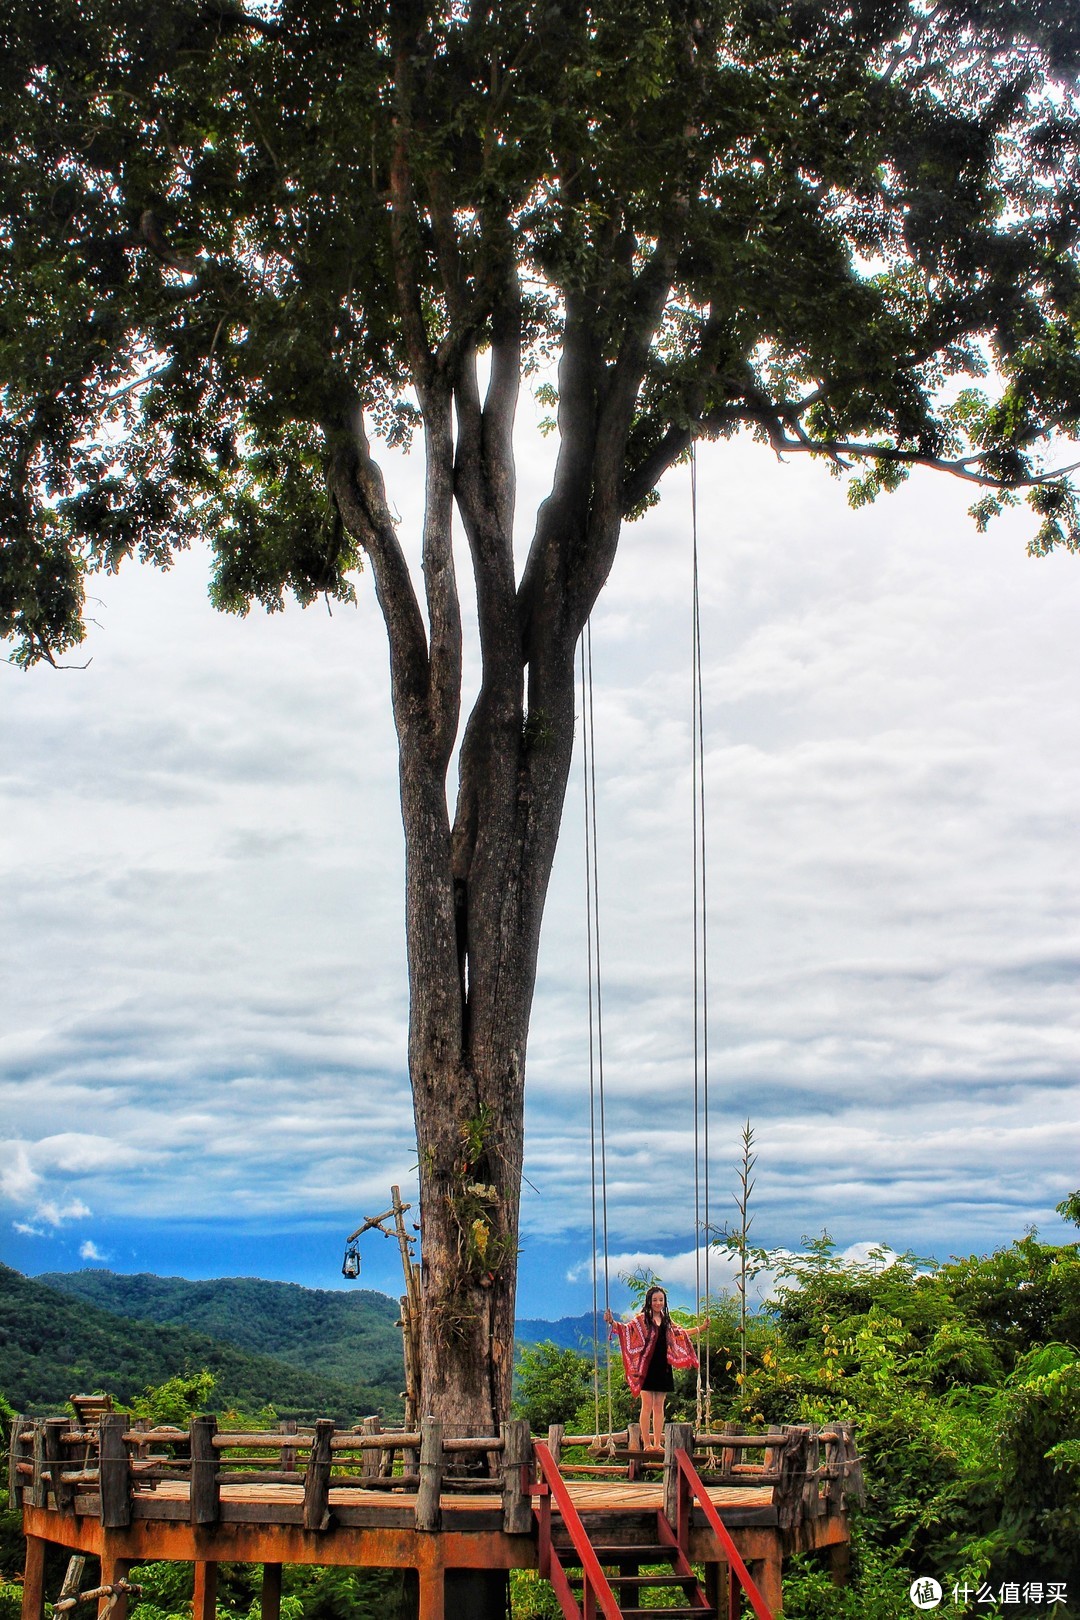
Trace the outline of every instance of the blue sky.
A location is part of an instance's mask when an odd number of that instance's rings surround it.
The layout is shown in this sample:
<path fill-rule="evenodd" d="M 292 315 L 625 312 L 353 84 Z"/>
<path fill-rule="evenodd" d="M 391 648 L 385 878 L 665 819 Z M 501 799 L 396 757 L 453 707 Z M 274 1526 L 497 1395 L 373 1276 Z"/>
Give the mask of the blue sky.
<path fill-rule="evenodd" d="M 1007 1242 L 1030 1224 L 1063 1235 L 1052 1206 L 1080 1183 L 1080 867 L 1077 860 L 1080 558 L 1027 559 L 1020 514 L 979 537 L 965 514 L 971 491 L 929 474 L 859 514 L 825 471 L 743 443 L 702 449 L 699 473 L 710 875 L 712 1216 L 728 1217 L 741 1122 L 751 1117 L 758 1142 L 755 1237 L 789 1247 L 826 1225 L 843 1246 L 878 1241 L 942 1256 Z M 415 1175 L 406 1079 L 401 837 L 384 637 L 367 575 L 356 607 L 223 619 L 206 604 L 206 559 L 192 553 L 166 575 L 138 567 L 95 582 L 87 670 L 0 670 L 0 782 L 4 876 L 0 1258 L 31 1273 L 95 1264 L 198 1276 L 246 1273 L 337 1286 L 343 1236 Z M 657 509 L 628 530 L 594 623 L 607 1094 L 610 1271 L 648 1262 L 685 1298 L 693 1286 L 689 478 L 676 470 Z M 587 1039 L 580 777 L 574 775 L 546 920 L 530 1047 L 520 1312 L 537 1317 L 585 1310 L 591 1297 Z M 519 508 L 523 544 L 551 462 L 524 402 Z M 413 552 L 418 528 L 417 464 L 387 456 L 388 485 Z M 363 1283 L 399 1291 L 391 1244 L 366 1240 Z"/>

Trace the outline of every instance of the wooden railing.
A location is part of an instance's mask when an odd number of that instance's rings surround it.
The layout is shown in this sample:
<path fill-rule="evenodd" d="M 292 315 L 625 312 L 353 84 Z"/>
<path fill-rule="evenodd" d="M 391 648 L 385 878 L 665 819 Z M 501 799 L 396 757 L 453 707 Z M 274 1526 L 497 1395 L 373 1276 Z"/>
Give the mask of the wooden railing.
<path fill-rule="evenodd" d="M 719 1431 L 693 1434 L 693 1461 L 706 1484 L 721 1487 L 769 1487 L 781 1527 L 788 1530 L 806 1519 L 843 1514 L 851 1501 L 862 1503 L 865 1493 L 852 1423 L 774 1426 L 766 1433 L 746 1433 L 731 1422 Z M 674 1504 L 674 1478 L 664 1450 L 643 1447 L 638 1424 L 606 1436 L 567 1435 L 561 1425 L 553 1425 L 548 1431 L 548 1446 L 564 1477 L 620 1477 L 633 1479 L 664 1470 L 667 1502 Z M 588 1460 L 565 1460 L 565 1453 L 572 1449 L 588 1451 Z"/>
<path fill-rule="evenodd" d="M 303 1487 L 303 1526 L 318 1531 L 330 1527 L 330 1492 L 339 1487 L 397 1493 L 412 1507 L 417 1531 L 439 1530 L 444 1496 L 474 1492 L 501 1495 L 504 1529 L 511 1534 L 530 1533 L 534 1525 L 529 1489 L 541 1459 L 524 1421 L 505 1422 L 497 1436 L 447 1437 L 436 1419 L 425 1419 L 417 1431 L 382 1431 L 377 1417 L 345 1430 L 326 1419 L 301 1430 L 288 1421 L 277 1431 L 220 1430 L 215 1416 L 196 1416 L 185 1429 L 135 1422 L 124 1414 L 108 1412 L 93 1426 L 76 1426 L 69 1418 L 14 1419 L 10 1451 L 10 1501 L 42 1508 L 51 1505 L 62 1514 L 95 1514 L 107 1528 L 131 1524 L 133 1499 L 165 1481 L 187 1482 L 191 1523 L 209 1526 L 219 1521 L 222 1488 L 241 1485 L 289 1485 Z M 780 1529 L 790 1529 L 809 1519 L 844 1514 L 850 1501 L 863 1499 L 862 1477 L 851 1424 L 795 1425 L 760 1434 L 740 1433 L 730 1424 L 717 1433 L 690 1434 L 693 1466 L 707 1485 L 769 1487 Z M 678 1498 L 678 1471 L 663 1453 L 642 1447 L 636 1426 L 608 1437 L 570 1436 L 554 1425 L 544 1448 L 561 1472 L 633 1479 L 663 1468 L 667 1515 L 674 1524 Z M 563 1453 L 579 1445 L 593 1453 L 589 1462 L 565 1461 Z M 480 1465 L 475 1473 L 466 1471 L 470 1456 Z"/>
<path fill-rule="evenodd" d="M 216 1416 L 194 1416 L 187 1428 L 133 1423 L 127 1415 L 109 1412 L 94 1427 L 74 1427 L 68 1418 L 12 1421 L 9 1457 L 9 1488 L 12 1505 L 49 1506 L 64 1514 L 94 1513 L 108 1529 L 131 1524 L 133 1498 L 166 1481 L 186 1482 L 191 1523 L 210 1526 L 220 1519 L 222 1487 L 242 1485 L 291 1485 L 303 1487 L 303 1527 L 323 1531 L 331 1524 L 329 1497 L 334 1488 L 399 1492 L 414 1508 L 416 1530 L 435 1531 L 440 1527 L 443 1494 L 478 1492 L 502 1496 L 504 1530 L 525 1534 L 533 1528 L 528 1486 L 532 1460 L 528 1423 L 516 1420 L 503 1424 L 500 1435 L 444 1439 L 440 1423 L 426 1418 L 417 1432 L 382 1431 L 377 1418 L 368 1418 L 360 1428 L 343 1430 L 327 1419 L 303 1430 L 287 1423 L 278 1431 L 219 1430 Z M 483 1459 L 484 1477 L 465 1472 L 463 1465 L 468 1457 Z"/>

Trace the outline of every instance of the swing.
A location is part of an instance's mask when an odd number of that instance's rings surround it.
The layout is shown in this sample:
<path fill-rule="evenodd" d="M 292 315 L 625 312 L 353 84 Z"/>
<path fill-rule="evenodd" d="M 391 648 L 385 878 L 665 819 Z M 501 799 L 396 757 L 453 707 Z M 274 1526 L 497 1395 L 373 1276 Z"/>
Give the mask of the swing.
<path fill-rule="evenodd" d="M 600 934 L 591 620 L 587 621 L 581 638 L 580 659 L 584 801 L 589 1065 L 593 1337 L 594 1453 L 613 1447 L 613 1430 L 610 1339 L 606 1341 L 607 1433 L 600 1435 L 599 1256 L 602 1252 L 603 1310 L 610 1310 L 601 943 Z M 693 892 L 693 1021 L 694 1197 L 695 1291 L 698 1312 L 708 1311 L 710 1291 L 709 1245 L 711 1236 L 709 1155 L 708 976 L 703 706 L 698 544 L 696 447 L 691 445 L 692 612 L 691 673 Z M 710 1428 L 712 1403 L 710 1349 L 706 1335 L 698 1365 L 694 1414 L 698 1430 Z M 600 1220 L 598 1224 L 598 1167 Z"/>

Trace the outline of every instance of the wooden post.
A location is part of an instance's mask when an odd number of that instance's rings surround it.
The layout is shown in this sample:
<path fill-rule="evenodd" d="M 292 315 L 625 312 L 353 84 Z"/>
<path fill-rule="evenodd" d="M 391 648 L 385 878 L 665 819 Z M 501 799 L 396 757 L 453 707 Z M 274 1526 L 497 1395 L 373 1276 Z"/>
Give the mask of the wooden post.
<path fill-rule="evenodd" d="M 693 1428 L 692 1424 L 668 1422 L 664 1428 L 664 1513 L 673 1528 L 678 1525 L 678 1510 L 680 1475 L 675 1456 L 676 1450 L 683 1449 L 690 1453 L 693 1443 Z"/>
<path fill-rule="evenodd" d="M 417 1531 L 438 1531 L 441 1527 L 441 1494 L 443 1467 L 442 1423 L 431 1416 L 423 1418 L 421 1425 L 421 1444 L 419 1466 L 419 1484 L 415 1509 L 415 1527 Z M 421 1586 L 425 1575 L 421 1570 Z"/>
<path fill-rule="evenodd" d="M 778 1539 L 776 1556 L 765 1559 L 749 1561 L 749 1572 L 757 1585 L 765 1605 L 775 1618 L 782 1613 L 783 1599 L 781 1568 L 781 1558 Z"/>
<path fill-rule="evenodd" d="M 46 1463 L 45 1452 L 45 1432 L 43 1420 L 35 1420 L 33 1424 L 32 1457 L 33 1471 L 30 1489 L 30 1501 L 33 1508 L 45 1508 L 47 1489 L 45 1474 Z"/>
<path fill-rule="evenodd" d="M 851 1569 L 851 1546 L 849 1540 L 828 1545 L 827 1554 L 831 1583 L 838 1587 L 845 1587 L 849 1584 Z"/>
<path fill-rule="evenodd" d="M 29 1534 L 26 1538 L 26 1552 L 22 1593 L 21 1620 L 44 1620 L 45 1595 L 44 1586 L 46 1541 Z"/>
<path fill-rule="evenodd" d="M 361 1471 L 364 1478 L 380 1478 L 382 1453 L 374 1448 L 362 1451 Z M 365 1435 L 374 1436 L 381 1432 L 381 1423 L 378 1415 L 372 1415 L 363 1420 L 362 1431 Z"/>
<path fill-rule="evenodd" d="M 721 1472 L 726 1475 L 732 1474 L 736 1460 L 742 1454 L 732 1447 L 726 1446 L 721 1449 Z M 733 1421 L 726 1421 L 721 1428 L 724 1435 L 732 1435 L 739 1432 L 739 1424 Z"/>
<path fill-rule="evenodd" d="M 407 1432 L 413 1432 L 420 1410 L 420 1347 L 419 1338 L 421 1305 L 419 1268 L 412 1262 L 404 1220 L 406 1206 L 402 1203 L 399 1186 L 391 1186 L 392 1211 L 402 1264 L 406 1293 L 400 1300 L 406 1382 L 405 1401 L 405 1426 Z M 412 1471 L 407 1456 L 405 1462 L 406 1473 Z"/>
<path fill-rule="evenodd" d="M 215 1562 L 197 1561 L 194 1566 L 194 1584 L 192 1620 L 215 1620 L 218 1568 Z"/>
<path fill-rule="evenodd" d="M 18 1472 L 18 1464 L 24 1460 L 24 1449 L 21 1436 L 29 1420 L 16 1413 L 11 1420 L 8 1456 L 8 1495 L 9 1505 L 12 1510 L 21 1510 L 22 1502 L 23 1477 Z"/>
<path fill-rule="evenodd" d="M 86 1557 L 82 1555 L 72 1555 L 69 1560 L 57 1604 L 67 1599 L 77 1598 L 79 1593 L 86 1562 Z"/>
<path fill-rule="evenodd" d="M 561 1462 L 561 1456 L 563 1441 L 565 1433 L 565 1424 L 553 1424 L 549 1426 L 547 1443 L 553 1460 L 558 1467 Z"/>
<path fill-rule="evenodd" d="M 331 1521 L 329 1506 L 329 1484 L 331 1468 L 331 1440 L 335 1427 L 333 1420 L 319 1419 L 316 1423 L 304 1487 L 304 1529 L 320 1532 L 329 1528 Z"/>
<path fill-rule="evenodd" d="M 821 1454 L 820 1431 L 817 1426 L 812 1426 L 807 1432 L 806 1471 L 803 1488 L 803 1503 L 805 1516 L 810 1519 L 820 1516 L 825 1505 L 821 1500 L 819 1492 L 818 1470 L 820 1466 Z"/>
<path fill-rule="evenodd" d="M 126 1579 L 131 1566 L 131 1560 L 115 1556 L 109 1548 L 109 1537 L 104 1537 L 105 1545 L 100 1556 L 101 1586 L 111 1586 Z M 128 1602 L 126 1594 L 102 1595 L 98 1605 L 97 1614 L 100 1620 L 108 1616 L 110 1620 L 127 1620 Z M 119 1415 L 126 1424 L 124 1414 Z"/>
<path fill-rule="evenodd" d="M 102 1415 L 100 1422 L 99 1462 L 100 1484 L 100 1521 L 104 1529 L 129 1527 L 131 1521 L 130 1470 L 129 1459 L 123 1436 L 128 1422 L 126 1414 L 109 1412 Z"/>
<path fill-rule="evenodd" d="M 807 1433 L 805 1426 L 789 1425 L 784 1428 L 787 1443 L 782 1454 L 780 1481 L 774 1489 L 774 1500 L 777 1510 L 779 1528 L 792 1529 L 801 1521 L 802 1505 L 802 1491 L 805 1468 Z"/>
<path fill-rule="evenodd" d="M 737 1581 L 732 1581 L 730 1569 L 726 1561 L 709 1561 L 704 1564 L 704 1587 L 707 1604 L 713 1608 L 718 1620 L 738 1620 L 741 1608 L 740 1589 Z"/>
<path fill-rule="evenodd" d="M 861 1459 L 858 1454 L 856 1429 L 853 1422 L 845 1421 L 842 1426 L 845 1433 L 845 1489 L 841 1504 L 842 1508 L 846 1507 L 848 1496 L 862 1507 L 866 1501 L 866 1491 L 863 1476 Z"/>
<path fill-rule="evenodd" d="M 282 1565 L 278 1563 L 268 1563 L 263 1566 L 261 1593 L 261 1620 L 280 1620 L 282 1585 Z"/>
<path fill-rule="evenodd" d="M 628 1451 L 643 1450 L 643 1441 L 641 1427 L 639 1423 L 631 1423 L 628 1428 Z M 628 1463 L 628 1481 L 636 1481 L 642 1478 L 644 1470 L 642 1460 L 631 1457 Z"/>
<path fill-rule="evenodd" d="M 504 1443 L 503 1456 L 503 1530 L 509 1534 L 531 1534 L 533 1527 L 533 1513 L 531 1499 L 527 1491 L 526 1473 L 532 1461 L 531 1435 L 528 1420 L 510 1420 L 500 1425 Z"/>
<path fill-rule="evenodd" d="M 213 1414 L 192 1417 L 189 1427 L 190 1445 L 190 1487 L 189 1498 L 190 1522 L 194 1525 L 214 1525 L 220 1517 L 220 1489 L 218 1455 L 213 1443 L 217 1430 L 217 1419 Z"/>
<path fill-rule="evenodd" d="M 47 1419 L 45 1424 L 44 1453 L 56 1509 L 61 1514 L 73 1513 L 75 1488 L 73 1484 L 63 1482 L 61 1476 L 65 1467 L 64 1450 L 62 1438 L 69 1428 L 69 1418 L 60 1417 Z"/>
<path fill-rule="evenodd" d="M 151 1427 L 150 1419 L 145 1418 L 139 1418 L 131 1421 L 129 1432 L 135 1432 L 146 1433 Z M 134 1456 L 140 1459 L 145 1459 L 149 1454 L 149 1441 L 143 1441 L 136 1444 L 133 1449 Z"/>
<path fill-rule="evenodd" d="M 445 1620 L 445 1572 L 437 1562 L 419 1568 L 419 1620 Z"/>
<path fill-rule="evenodd" d="M 297 1452 L 295 1446 L 283 1443 L 280 1454 L 280 1466 L 282 1472 L 295 1472 L 297 1467 Z M 288 1435 L 295 1435 L 297 1431 L 297 1422 L 295 1418 L 288 1418 L 280 1421 L 279 1428 L 282 1433 Z"/>

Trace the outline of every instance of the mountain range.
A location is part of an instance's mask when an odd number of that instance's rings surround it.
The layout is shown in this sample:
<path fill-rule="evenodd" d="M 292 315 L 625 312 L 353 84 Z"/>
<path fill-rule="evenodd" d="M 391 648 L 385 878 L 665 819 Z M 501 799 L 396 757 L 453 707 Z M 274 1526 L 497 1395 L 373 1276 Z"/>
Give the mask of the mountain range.
<path fill-rule="evenodd" d="M 401 1416 L 402 1353 L 397 1301 L 371 1290 L 326 1290 L 252 1278 L 200 1280 L 93 1269 L 28 1277 L 0 1263 L 0 1391 L 17 1410 L 28 1413 L 62 1409 L 71 1393 L 106 1390 L 123 1405 L 178 1373 L 207 1369 L 215 1375 L 214 1407 L 253 1412 L 271 1403 L 281 1417 L 331 1416 L 344 1423 L 376 1411 L 391 1422 Z M 560 1347 L 587 1350 L 592 1340 L 592 1316 L 588 1314 L 551 1321 L 530 1319 L 517 1322 L 517 1343 L 553 1342 Z"/>

